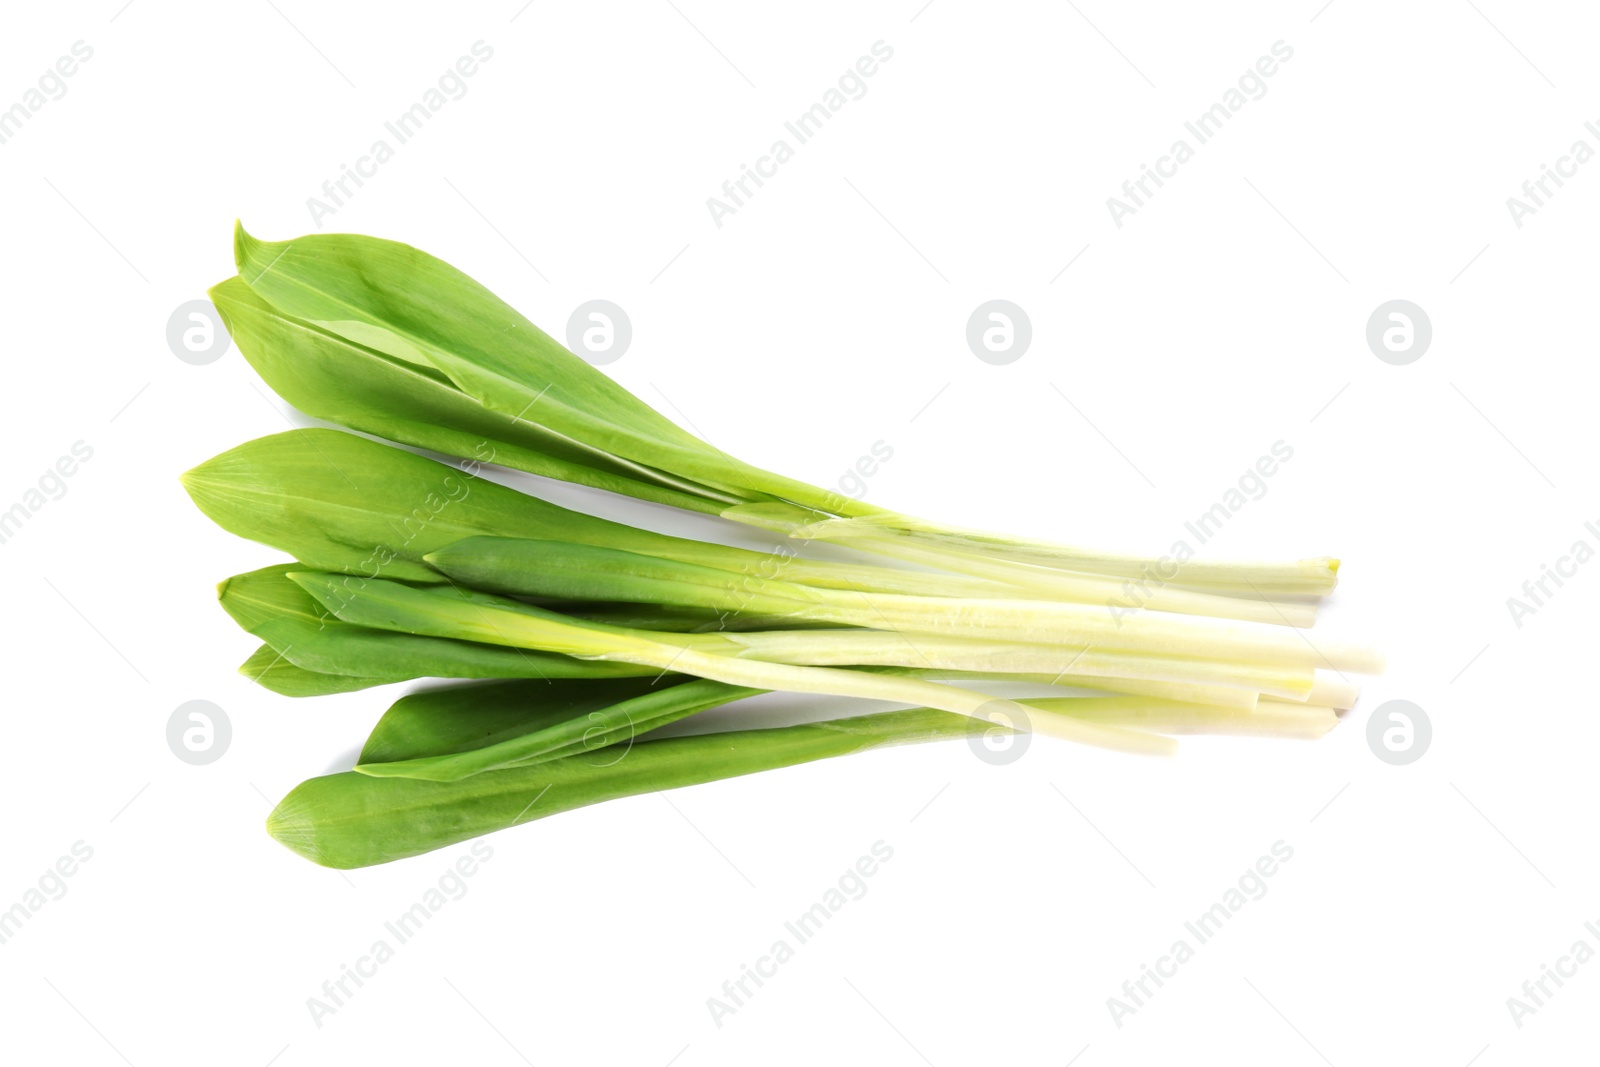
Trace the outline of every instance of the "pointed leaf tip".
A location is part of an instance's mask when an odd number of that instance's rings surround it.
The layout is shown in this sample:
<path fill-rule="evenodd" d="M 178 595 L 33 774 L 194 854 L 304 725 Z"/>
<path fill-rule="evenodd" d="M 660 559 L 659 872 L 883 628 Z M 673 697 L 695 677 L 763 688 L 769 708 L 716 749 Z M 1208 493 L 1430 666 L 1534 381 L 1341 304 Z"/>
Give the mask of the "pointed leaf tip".
<path fill-rule="evenodd" d="M 301 785 L 284 797 L 268 816 L 265 825 L 268 834 L 289 850 L 315 863 L 325 866 L 339 866 L 324 859 L 318 846 L 315 825 L 299 794 L 309 786 L 309 782 Z"/>
<path fill-rule="evenodd" d="M 252 252 L 259 246 L 260 242 L 250 235 L 242 225 L 242 220 L 236 219 L 233 234 L 233 249 L 236 268 L 242 273 L 244 265 Z"/>
<path fill-rule="evenodd" d="M 254 284 L 266 273 L 292 242 L 271 242 L 258 239 L 246 231 L 240 222 L 236 222 L 233 246 L 235 263 L 240 279 L 248 285 Z"/>
<path fill-rule="evenodd" d="M 230 289 L 242 280 L 237 275 L 233 275 L 207 288 L 206 293 L 207 297 L 221 310 L 221 306 L 226 302 Z"/>
<path fill-rule="evenodd" d="M 178 479 L 182 487 L 195 503 L 199 505 L 201 497 L 217 488 L 216 471 L 229 453 L 222 453 L 207 460 L 178 475 Z"/>
<path fill-rule="evenodd" d="M 209 461 L 178 474 L 178 481 L 191 500 L 198 503 L 198 496 L 205 481 L 205 468 Z"/>

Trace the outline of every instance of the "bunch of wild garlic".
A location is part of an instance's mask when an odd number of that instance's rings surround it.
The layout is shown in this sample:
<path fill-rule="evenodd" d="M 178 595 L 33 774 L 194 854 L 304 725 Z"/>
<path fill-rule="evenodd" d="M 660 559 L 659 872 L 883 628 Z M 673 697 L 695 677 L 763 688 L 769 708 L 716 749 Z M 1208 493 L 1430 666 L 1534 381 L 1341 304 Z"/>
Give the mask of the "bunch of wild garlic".
<path fill-rule="evenodd" d="M 1132 753 L 1169 753 L 1183 732 L 1319 737 L 1358 696 L 1345 675 L 1381 671 L 1381 657 L 1362 646 L 1305 639 L 1318 599 L 1333 590 L 1338 562 L 1327 557 L 1280 564 L 1188 561 L 1134 612 L 1106 610 L 1128 580 L 1148 575 L 1155 561 L 961 529 L 886 511 L 743 463 L 676 427 L 453 267 L 406 245 L 355 235 L 315 235 L 273 244 L 236 232 L 237 273 L 210 293 L 243 354 L 274 390 L 305 413 L 366 434 L 463 460 L 454 466 L 357 434 L 310 428 L 257 439 L 215 457 L 183 476 L 193 501 L 222 528 L 282 550 L 295 560 L 221 582 L 222 607 L 263 644 L 241 670 L 277 693 L 308 697 L 427 677 L 477 681 L 405 696 L 380 719 L 353 771 L 305 781 L 273 811 L 268 828 L 285 845 L 324 865 L 347 867 L 383 862 L 586 804 L 879 747 L 998 729 L 1033 732 Z M 728 519 L 797 541 L 828 541 L 864 554 L 846 564 L 669 536 L 561 508 L 481 477 L 481 463 L 492 463 Z M 660 738 L 650 732 L 697 712 L 770 690 L 866 698 L 918 707 L 797 726 Z M 985 690 L 1022 681 L 1058 695 L 1010 700 Z"/>

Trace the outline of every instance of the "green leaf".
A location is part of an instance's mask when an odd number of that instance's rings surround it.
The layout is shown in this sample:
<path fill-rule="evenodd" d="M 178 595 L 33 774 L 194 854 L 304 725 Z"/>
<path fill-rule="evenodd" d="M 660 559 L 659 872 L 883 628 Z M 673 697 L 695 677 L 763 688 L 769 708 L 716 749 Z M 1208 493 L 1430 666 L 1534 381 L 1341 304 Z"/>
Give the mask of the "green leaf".
<path fill-rule="evenodd" d="M 657 676 L 660 670 L 628 664 L 579 660 L 558 654 L 376 629 L 343 622 L 286 575 L 295 565 L 277 565 L 233 577 L 219 584 L 219 602 L 244 630 L 264 640 L 292 664 L 318 673 L 347 675 L 390 682 L 425 677 L 479 679 L 504 678 L 603 678 Z"/>
<path fill-rule="evenodd" d="M 405 244 L 354 234 L 315 234 L 281 242 L 259 242 L 238 225 L 235 232 L 235 258 L 240 278 L 273 309 L 434 375 L 494 412 L 531 422 L 583 448 L 637 464 L 664 469 L 714 491 L 744 484 L 757 472 L 687 433 L 565 348 L 485 288 L 445 262 Z M 723 497 L 724 505 L 752 499 L 749 493 L 740 498 Z"/>
<path fill-rule="evenodd" d="M 257 439 L 218 455 L 184 474 L 181 479 L 193 502 L 217 524 L 232 533 L 284 550 L 305 564 L 334 571 L 426 581 L 440 581 L 437 573 L 421 562 L 422 554 L 466 535 L 517 527 L 534 536 L 541 531 L 538 503 L 526 507 L 520 494 L 403 450 L 337 431 L 305 428 Z"/>
<path fill-rule="evenodd" d="M 685 646 L 727 644 L 716 635 L 681 635 L 625 630 L 554 613 L 522 602 L 461 587 L 415 586 L 382 579 L 367 579 L 326 573 L 290 570 L 286 575 L 342 620 L 363 627 L 581 656 L 600 656 L 639 650 L 659 652 Z"/>
<path fill-rule="evenodd" d="M 622 760 L 599 767 L 583 754 L 528 766 L 489 771 L 454 782 L 372 777 L 354 771 L 311 779 L 294 788 L 268 816 L 267 831 L 288 849 L 323 866 L 350 869 L 413 856 L 506 828 L 603 801 L 724 779 L 897 744 L 967 737 L 969 720 L 959 715 L 916 709 L 793 726 L 641 741 L 633 745 Z"/>
<path fill-rule="evenodd" d="M 292 664 L 270 645 L 263 644 L 239 667 L 239 672 L 266 688 L 278 694 L 295 698 L 328 695 L 355 691 L 391 683 L 397 679 L 367 678 L 311 671 Z"/>
<path fill-rule="evenodd" d="M 214 286 L 209 292 L 233 339 L 250 364 L 279 396 L 309 415 L 403 443 L 480 462 L 488 462 L 666 504 L 714 513 L 726 505 L 727 497 L 708 498 L 703 489 L 589 449 L 543 430 L 534 423 L 486 408 L 429 367 L 389 356 L 274 308 L 237 276 Z"/>
<path fill-rule="evenodd" d="M 624 758 L 632 744 L 647 732 L 707 709 L 763 691 L 707 681 L 634 679 L 605 682 L 513 682 L 433 690 L 408 696 L 391 707 L 370 736 L 355 770 L 374 776 L 449 781 L 514 765 L 530 765 L 570 755 L 593 754 L 595 766 L 607 765 Z"/>
<path fill-rule="evenodd" d="M 424 561 L 452 579 L 478 589 L 511 595 L 573 600 L 615 601 L 773 614 L 796 613 L 808 603 L 823 599 L 817 593 L 792 583 L 735 574 L 730 571 L 608 547 L 547 540 L 473 536 L 429 553 Z"/>
<path fill-rule="evenodd" d="M 389 763 L 471 752 L 581 716 L 651 690 L 678 684 L 682 679 L 666 679 L 658 683 L 652 678 L 598 681 L 582 680 L 473 682 L 449 685 L 409 694 L 392 704 L 370 733 L 359 756 L 359 764 Z"/>
<path fill-rule="evenodd" d="M 459 469 L 381 442 L 335 430 L 315 428 L 294 430 L 253 440 L 210 459 L 180 477 L 191 498 L 208 517 L 231 533 L 281 549 L 312 568 L 355 575 L 437 583 L 442 577 L 423 561 L 426 554 L 473 535 L 531 538 L 604 546 L 747 574 L 766 574 L 775 564 L 770 554 L 660 534 L 569 510 L 479 477 L 481 465 L 469 462 Z M 841 582 L 866 568 L 846 567 Z M 818 568 L 829 573 L 838 565 L 824 564 Z"/>

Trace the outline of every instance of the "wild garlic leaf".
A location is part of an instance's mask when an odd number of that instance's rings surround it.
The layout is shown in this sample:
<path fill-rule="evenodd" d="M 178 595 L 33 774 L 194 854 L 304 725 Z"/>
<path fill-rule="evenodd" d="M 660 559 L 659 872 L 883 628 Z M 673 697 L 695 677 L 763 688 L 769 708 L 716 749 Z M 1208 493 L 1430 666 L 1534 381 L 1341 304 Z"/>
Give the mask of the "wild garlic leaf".
<path fill-rule="evenodd" d="M 390 356 L 273 307 L 236 276 L 208 291 L 238 348 L 261 377 L 278 395 L 306 414 L 384 438 L 481 463 L 496 464 L 674 506 L 715 513 L 726 505 L 726 499 L 657 471 L 630 464 L 546 432 L 534 422 L 489 409 L 455 387 L 444 375 L 418 364 Z"/>
<path fill-rule="evenodd" d="M 358 765 L 398 762 L 465 753 L 494 745 L 600 710 L 651 690 L 671 688 L 686 679 L 673 675 L 658 681 L 652 677 L 604 681 L 580 680 L 473 682 L 443 686 L 406 695 L 391 705 L 371 731 L 360 753 Z"/>
<path fill-rule="evenodd" d="M 235 231 L 235 259 L 240 279 L 272 307 L 403 362 L 437 371 L 487 408 L 515 418 L 525 418 L 574 441 L 633 462 L 662 468 L 708 486 L 738 486 L 749 480 L 750 468 L 683 430 L 572 353 L 484 287 L 440 259 L 405 244 L 355 234 L 314 234 L 280 242 L 258 241 L 240 226 Z"/>
<path fill-rule="evenodd" d="M 340 674 L 327 674 L 307 670 L 289 662 L 280 651 L 264 643 L 238 668 L 240 673 L 276 694 L 296 698 L 329 695 L 356 691 L 390 683 L 399 679 L 364 678 Z"/>
<path fill-rule="evenodd" d="M 764 574 L 773 564 L 769 554 L 665 535 L 569 510 L 487 480 L 470 461 L 457 468 L 358 435 L 312 427 L 255 439 L 210 459 L 180 477 L 196 505 L 218 525 L 235 534 L 280 549 L 314 569 L 408 581 L 437 582 L 442 577 L 423 561 L 426 554 L 473 535 L 532 538 L 600 545 L 725 569 L 736 574 Z"/>
<path fill-rule="evenodd" d="M 598 766 L 624 759 L 633 743 L 655 728 L 762 691 L 698 679 L 694 681 L 641 679 L 600 684 L 515 682 L 441 689 L 410 695 L 392 706 L 370 736 L 355 770 L 372 776 L 451 781 L 512 765 L 523 766 L 576 754 L 592 753 Z M 600 751 L 614 745 L 615 752 Z"/>
<path fill-rule="evenodd" d="M 298 565 L 277 565 L 231 578 L 219 585 L 219 601 L 241 627 L 278 650 L 286 661 L 313 672 L 397 681 L 425 677 L 468 679 L 515 678 L 610 678 L 660 675 L 660 670 L 628 664 L 583 661 L 557 654 L 362 627 L 341 621 L 286 575 Z"/>
<path fill-rule="evenodd" d="M 633 744 L 623 759 L 602 767 L 594 756 L 579 754 L 528 766 L 489 771 L 452 782 L 374 777 L 352 771 L 308 780 L 291 791 L 268 816 L 267 831 L 285 847 L 322 866 L 350 869 L 417 855 L 512 826 L 608 800 L 692 785 L 899 744 L 968 737 L 969 718 L 921 708 L 777 728 L 723 732 L 687 737 L 646 740 Z"/>

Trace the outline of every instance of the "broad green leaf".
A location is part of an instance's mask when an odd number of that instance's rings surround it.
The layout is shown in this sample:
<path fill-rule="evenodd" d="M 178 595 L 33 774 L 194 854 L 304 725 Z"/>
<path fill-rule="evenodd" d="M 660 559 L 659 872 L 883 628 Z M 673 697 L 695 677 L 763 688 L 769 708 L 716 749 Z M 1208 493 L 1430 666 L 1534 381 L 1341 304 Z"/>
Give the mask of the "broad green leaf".
<path fill-rule="evenodd" d="M 512 682 L 434 690 L 407 696 L 390 708 L 369 737 L 356 771 L 374 776 L 449 781 L 514 765 L 529 765 L 571 755 L 593 753 L 596 766 L 623 760 L 632 744 L 649 731 L 697 713 L 762 691 L 707 681 L 634 679 L 603 683 L 573 682 Z"/>
<path fill-rule="evenodd" d="M 294 788 L 276 807 L 267 820 L 267 831 L 287 848 L 322 866 L 347 869 L 382 863 L 419 854 L 544 817 L 609 800 L 719 780 L 892 745 L 968 737 L 970 720 L 960 715 L 913 709 L 793 726 L 641 741 L 632 746 L 623 759 L 602 767 L 583 754 L 527 766 L 490 771 L 453 782 L 374 777 L 352 771 L 311 779 Z"/>
<path fill-rule="evenodd" d="M 392 681 L 426 677 L 473 679 L 512 678 L 609 678 L 659 675 L 659 670 L 627 664 L 578 660 L 557 654 L 369 628 L 341 621 L 285 574 L 296 565 L 277 565 L 227 579 L 217 587 L 220 603 L 243 629 L 267 642 L 289 662 L 310 671 Z"/>
<path fill-rule="evenodd" d="M 691 647 L 720 647 L 729 643 L 716 634 L 688 635 L 626 630 L 555 613 L 516 600 L 461 587 L 417 586 L 381 579 L 368 579 L 318 572 L 292 570 L 286 575 L 340 619 L 355 625 L 405 633 L 455 639 L 584 657 Z"/>
<path fill-rule="evenodd" d="M 420 562 L 424 553 L 466 535 L 517 528 L 534 537 L 551 529 L 541 518 L 541 503 L 452 467 L 354 435 L 331 430 L 301 429 L 256 439 L 214 457 L 182 476 L 183 484 L 198 507 L 224 530 L 286 551 L 301 562 L 328 570 L 424 581 L 439 581 L 437 573 Z"/>
<path fill-rule="evenodd" d="M 470 682 L 443 686 L 406 695 L 389 707 L 369 735 L 359 756 L 359 764 L 387 763 L 472 752 L 597 711 L 645 692 L 679 684 L 685 680 L 674 676 L 657 681 L 653 678 L 640 679 Z"/>
<path fill-rule="evenodd" d="M 435 373 L 491 410 L 532 422 L 589 449 L 663 470 L 707 487 L 757 489 L 766 476 L 687 433 L 565 348 L 484 287 L 443 261 L 405 244 L 354 234 L 315 234 L 281 242 L 259 242 L 238 225 L 235 232 L 235 259 L 240 278 L 275 309 L 400 361 Z"/>
<path fill-rule="evenodd" d="M 364 678 L 346 675 L 320 673 L 296 666 L 284 658 L 281 652 L 264 643 L 239 668 L 239 672 L 266 688 L 281 695 L 298 698 L 351 692 L 386 684 L 403 679 Z"/>
<path fill-rule="evenodd" d="M 402 449 L 342 431 L 315 428 L 293 430 L 244 443 L 186 472 L 180 479 L 198 507 L 224 530 L 281 549 L 312 568 L 363 576 L 438 583 L 442 577 L 422 560 L 427 553 L 474 535 L 534 538 L 598 545 L 751 574 L 767 574 L 775 564 L 770 554 L 660 534 L 562 508 L 482 478 L 477 464 L 453 467 Z M 846 566 L 839 574 L 841 582 L 868 568 Z M 820 564 L 818 573 L 834 573 L 840 565 Z M 794 567 L 811 561 L 789 560 L 782 565 Z"/>
<path fill-rule="evenodd" d="M 209 293 L 240 351 L 277 395 L 307 414 L 385 438 L 482 463 L 488 462 L 671 505 L 715 513 L 725 506 L 727 497 L 709 497 L 705 490 L 643 467 L 625 463 L 542 430 L 534 423 L 486 408 L 430 368 L 384 354 L 277 310 L 236 276 L 212 288 Z"/>

